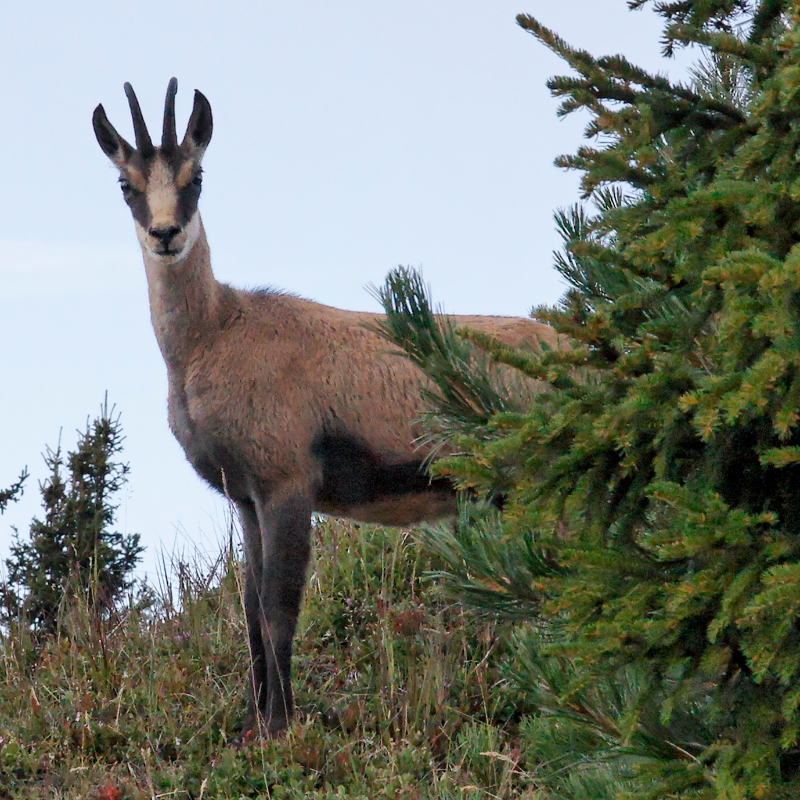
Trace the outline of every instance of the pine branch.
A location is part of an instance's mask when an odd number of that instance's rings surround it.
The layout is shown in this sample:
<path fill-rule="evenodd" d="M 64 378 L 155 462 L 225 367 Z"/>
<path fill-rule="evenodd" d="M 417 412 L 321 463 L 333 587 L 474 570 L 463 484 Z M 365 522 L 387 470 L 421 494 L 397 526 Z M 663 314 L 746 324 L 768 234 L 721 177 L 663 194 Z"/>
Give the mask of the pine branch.
<path fill-rule="evenodd" d="M 419 274 L 410 268 L 399 267 L 388 274 L 384 287 L 372 291 L 384 307 L 386 317 L 373 328 L 388 340 L 398 346 L 427 376 L 436 390 L 426 392 L 438 415 L 446 418 L 452 426 L 484 426 L 495 413 L 513 409 L 515 405 L 513 397 L 497 378 L 491 374 L 488 361 L 480 358 L 468 342 L 458 335 L 451 320 L 443 315 L 434 314 L 426 289 Z"/>
<path fill-rule="evenodd" d="M 17 502 L 23 491 L 24 483 L 28 476 L 28 470 L 24 469 L 15 483 L 12 484 L 8 489 L 0 490 L 0 515 L 5 511 L 10 502 Z"/>

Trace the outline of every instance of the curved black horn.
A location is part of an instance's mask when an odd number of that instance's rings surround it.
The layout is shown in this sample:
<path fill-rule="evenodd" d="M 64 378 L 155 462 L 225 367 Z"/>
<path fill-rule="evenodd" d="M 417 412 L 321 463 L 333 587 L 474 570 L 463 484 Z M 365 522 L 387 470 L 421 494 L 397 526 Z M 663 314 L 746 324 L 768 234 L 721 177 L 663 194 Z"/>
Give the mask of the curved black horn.
<path fill-rule="evenodd" d="M 144 157 L 148 157 L 155 151 L 142 114 L 138 100 L 130 83 L 126 82 L 124 88 L 129 104 L 132 116 L 134 129 L 136 146 L 140 153 Z"/>
<path fill-rule="evenodd" d="M 177 79 L 173 77 L 169 82 L 165 102 L 161 146 L 164 151 L 172 151 L 176 150 L 178 146 L 175 115 L 175 101 L 178 85 Z"/>

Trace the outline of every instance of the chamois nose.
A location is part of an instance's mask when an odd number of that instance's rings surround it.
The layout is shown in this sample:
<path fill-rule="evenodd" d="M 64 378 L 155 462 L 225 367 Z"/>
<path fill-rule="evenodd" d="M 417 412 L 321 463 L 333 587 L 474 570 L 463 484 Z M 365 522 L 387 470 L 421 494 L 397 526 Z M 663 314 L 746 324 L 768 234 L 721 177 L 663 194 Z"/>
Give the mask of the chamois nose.
<path fill-rule="evenodd" d="M 180 233 L 181 229 L 178 225 L 171 225 L 173 226 L 161 227 L 153 227 L 149 229 L 149 235 L 160 241 L 162 245 L 166 246 L 170 243 L 172 239 Z"/>

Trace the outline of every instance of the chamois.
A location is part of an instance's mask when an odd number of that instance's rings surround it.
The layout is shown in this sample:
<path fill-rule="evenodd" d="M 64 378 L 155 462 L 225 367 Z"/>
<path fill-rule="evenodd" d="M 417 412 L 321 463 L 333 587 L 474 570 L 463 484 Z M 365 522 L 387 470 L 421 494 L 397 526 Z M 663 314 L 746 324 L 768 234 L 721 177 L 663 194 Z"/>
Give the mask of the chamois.
<path fill-rule="evenodd" d="M 423 376 L 409 361 L 389 352 L 388 344 L 368 326 L 380 316 L 340 310 L 276 291 L 241 291 L 216 281 L 212 272 L 209 248 L 198 208 L 202 179 L 201 160 L 212 136 L 212 112 L 207 98 L 197 90 L 186 133 L 179 145 L 175 120 L 176 81 L 173 77 L 167 89 L 160 148 L 153 145 L 132 85 L 125 83 L 135 134 L 135 148 L 117 133 L 99 104 L 93 114 L 93 125 L 98 144 L 117 168 L 123 196 L 132 213 L 146 269 L 152 325 L 167 368 L 169 425 L 198 475 L 236 502 L 244 534 L 245 566 L 245 611 L 251 656 L 249 700 L 242 734 L 257 728 L 272 737 L 285 729 L 294 711 L 290 679 L 291 645 L 306 579 L 312 512 L 400 526 L 450 516 L 455 509 L 453 488 L 444 480 L 431 480 L 424 467 L 425 452 L 415 449 L 416 425 L 424 410 L 420 392 Z M 510 344 L 556 340 L 550 327 L 528 320 L 497 317 L 459 317 L 457 321 L 494 334 Z"/>

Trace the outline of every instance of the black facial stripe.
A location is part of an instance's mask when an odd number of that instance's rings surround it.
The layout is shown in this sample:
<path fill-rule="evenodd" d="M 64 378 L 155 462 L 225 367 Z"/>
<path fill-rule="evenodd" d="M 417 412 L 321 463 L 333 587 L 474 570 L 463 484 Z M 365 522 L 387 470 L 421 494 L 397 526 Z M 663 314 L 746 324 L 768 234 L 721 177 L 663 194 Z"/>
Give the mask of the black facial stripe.
<path fill-rule="evenodd" d="M 125 198 L 130 208 L 133 216 L 137 223 L 146 230 L 150 228 L 150 213 L 147 202 L 146 196 L 143 192 L 133 191 Z"/>
<path fill-rule="evenodd" d="M 200 188 L 191 184 L 179 190 L 176 214 L 178 224 L 182 226 L 186 226 L 195 214 L 197 210 L 200 193 Z"/>
<path fill-rule="evenodd" d="M 149 228 L 150 216 L 145 193 L 134 188 L 127 174 L 123 171 L 120 178 L 128 180 L 132 187 L 131 191 L 123 194 L 136 222 L 146 230 Z M 142 176 L 146 182 L 148 178 L 152 159 L 143 159 L 139 151 L 134 151 L 128 163 L 131 169 Z"/>

